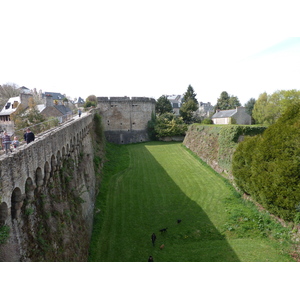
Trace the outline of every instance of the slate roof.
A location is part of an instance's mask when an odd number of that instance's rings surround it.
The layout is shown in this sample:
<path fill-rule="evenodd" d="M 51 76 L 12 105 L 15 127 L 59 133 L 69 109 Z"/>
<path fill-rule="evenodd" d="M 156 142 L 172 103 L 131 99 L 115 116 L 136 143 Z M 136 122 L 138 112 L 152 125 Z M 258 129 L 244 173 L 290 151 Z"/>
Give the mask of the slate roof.
<path fill-rule="evenodd" d="M 62 100 L 66 97 L 60 93 L 50 92 L 45 92 L 44 95 L 50 95 L 52 96 L 52 100 Z"/>
<path fill-rule="evenodd" d="M 63 105 L 55 105 L 54 107 L 62 113 L 62 115 L 65 115 L 71 112 L 71 109 L 70 108 Z"/>
<path fill-rule="evenodd" d="M 216 113 L 211 117 L 213 118 L 227 118 L 231 117 L 237 112 L 236 109 L 231 109 L 233 110 L 226 110 L 220 111 Z"/>
<path fill-rule="evenodd" d="M 84 98 L 83 100 L 80 96 L 75 102 L 74 100 L 74 103 L 83 104 L 85 103 Z"/>

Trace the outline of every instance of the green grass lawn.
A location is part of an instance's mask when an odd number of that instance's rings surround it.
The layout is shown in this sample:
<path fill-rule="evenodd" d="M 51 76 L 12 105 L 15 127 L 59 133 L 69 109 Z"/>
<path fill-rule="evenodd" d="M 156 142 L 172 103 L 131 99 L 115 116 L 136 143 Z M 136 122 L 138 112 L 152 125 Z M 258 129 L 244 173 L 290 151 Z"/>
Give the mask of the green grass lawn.
<path fill-rule="evenodd" d="M 95 214 L 94 227 L 90 249 L 89 261 L 124 262 L 147 262 L 149 255 L 153 256 L 155 262 L 192 262 L 273 261 L 293 261 L 288 254 L 292 245 L 290 241 L 290 229 L 283 228 L 272 220 L 267 213 L 259 213 L 252 203 L 243 201 L 238 194 L 228 182 L 179 143 L 150 142 L 146 143 L 127 145 L 108 145 L 107 154 L 109 161 L 105 164 L 104 177 L 101 188 L 96 204 L 96 209 L 101 211 Z M 156 234 L 157 238 L 154 248 L 151 241 L 152 232 Z M 158 231 L 163 228 L 168 228 L 166 234 Z M 163 250 L 158 247 L 163 244 L 165 245 Z M 177 219 L 182 219 L 181 223 L 177 224 Z"/>

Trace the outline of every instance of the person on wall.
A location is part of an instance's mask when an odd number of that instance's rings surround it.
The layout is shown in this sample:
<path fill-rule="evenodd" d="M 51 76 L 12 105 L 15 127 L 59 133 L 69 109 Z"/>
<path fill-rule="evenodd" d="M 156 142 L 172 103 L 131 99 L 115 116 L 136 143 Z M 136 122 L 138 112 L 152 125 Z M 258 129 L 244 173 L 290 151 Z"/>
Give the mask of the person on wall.
<path fill-rule="evenodd" d="M 35 136 L 33 132 L 31 132 L 30 128 L 27 128 L 26 135 L 26 143 L 28 144 L 33 141 L 35 140 Z"/>
<path fill-rule="evenodd" d="M 12 142 L 13 147 L 16 149 L 19 145 L 19 141 L 17 136 L 15 136 L 13 141 Z"/>
<path fill-rule="evenodd" d="M 8 150 L 10 150 L 11 153 L 13 151 L 10 149 L 11 139 L 9 135 L 6 133 L 8 132 L 4 132 L 3 137 L 2 139 L 5 150 L 5 153 L 8 154 Z"/>

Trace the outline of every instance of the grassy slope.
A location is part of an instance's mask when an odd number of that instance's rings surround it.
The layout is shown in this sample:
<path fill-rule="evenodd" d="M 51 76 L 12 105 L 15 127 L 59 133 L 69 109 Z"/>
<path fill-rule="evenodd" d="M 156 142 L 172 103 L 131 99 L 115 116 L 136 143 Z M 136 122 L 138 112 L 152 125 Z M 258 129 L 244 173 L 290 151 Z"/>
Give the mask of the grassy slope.
<path fill-rule="evenodd" d="M 272 233 L 270 226 L 271 222 L 258 214 L 254 208 L 244 204 L 228 183 L 224 179 L 203 163 L 178 143 L 161 143 L 157 142 L 120 146 L 111 146 L 111 159 L 105 172 L 111 177 L 104 179 L 103 187 L 97 204 L 101 211 L 96 217 L 90 252 L 90 261 L 147 261 L 149 255 L 153 256 L 155 261 L 285 261 L 292 260 L 286 253 L 285 241 L 272 238 L 265 238 L 266 234 L 270 237 Z M 151 242 L 151 235 L 154 231 L 158 237 L 154 248 Z M 167 233 L 161 234 L 158 229 L 168 227 Z M 161 244 L 166 245 L 163 250 L 158 249 Z M 177 224 L 177 219 L 182 219 L 181 223 Z M 285 230 L 280 233 L 286 235 Z"/>

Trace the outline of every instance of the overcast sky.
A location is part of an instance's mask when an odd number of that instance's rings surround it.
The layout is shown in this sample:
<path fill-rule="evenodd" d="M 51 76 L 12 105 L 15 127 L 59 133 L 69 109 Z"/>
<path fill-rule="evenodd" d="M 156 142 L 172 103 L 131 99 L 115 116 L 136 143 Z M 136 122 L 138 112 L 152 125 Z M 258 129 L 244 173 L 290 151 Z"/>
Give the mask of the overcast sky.
<path fill-rule="evenodd" d="M 1 44 L 0 51 L 1 57 L 0 84 L 11 82 L 26 87 L 49 92 L 59 92 L 71 97 L 86 97 L 91 94 L 98 96 L 144 96 L 157 98 L 164 94 L 183 94 L 190 83 L 197 94 L 198 101 L 215 103 L 223 90 L 238 97 L 243 104 L 252 97 L 257 98 L 264 91 L 271 93 L 278 89 L 300 89 L 300 38 L 289 38 L 297 33 L 288 28 L 299 28 L 296 1 L 284 1 L 284 6 L 273 1 L 237 1 L 153 0 L 149 1 L 139 0 L 94 0 L 76 1 L 11 0 L 1 4 Z"/>

